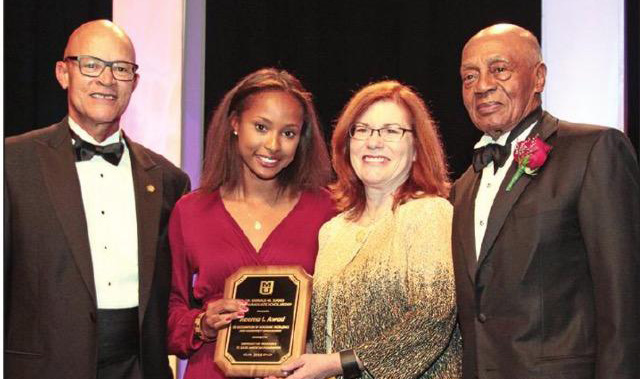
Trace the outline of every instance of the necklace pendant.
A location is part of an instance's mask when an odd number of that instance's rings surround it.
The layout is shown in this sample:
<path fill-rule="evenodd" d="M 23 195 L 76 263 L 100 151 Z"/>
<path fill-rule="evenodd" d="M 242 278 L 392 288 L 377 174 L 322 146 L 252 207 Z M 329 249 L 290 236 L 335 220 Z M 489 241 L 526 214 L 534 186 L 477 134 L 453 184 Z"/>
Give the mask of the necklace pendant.
<path fill-rule="evenodd" d="M 260 221 L 254 221 L 254 229 L 256 230 L 260 230 L 262 229 L 262 225 Z"/>

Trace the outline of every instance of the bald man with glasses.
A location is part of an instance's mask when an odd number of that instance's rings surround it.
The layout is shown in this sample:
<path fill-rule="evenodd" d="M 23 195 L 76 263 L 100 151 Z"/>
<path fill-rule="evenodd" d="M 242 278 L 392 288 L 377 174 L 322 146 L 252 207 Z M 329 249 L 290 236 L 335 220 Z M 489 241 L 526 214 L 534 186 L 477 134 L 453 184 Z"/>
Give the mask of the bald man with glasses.
<path fill-rule="evenodd" d="M 5 235 L 4 263 L 5 281 L 5 378 L 83 378 L 113 379 L 171 378 L 165 343 L 168 293 L 170 285 L 170 255 L 167 239 L 167 221 L 175 201 L 189 189 L 189 177 L 163 157 L 130 140 L 120 128 L 120 120 L 139 81 L 134 47 L 124 31 L 109 21 L 100 20 L 83 24 L 70 35 L 62 60 L 55 65 L 56 79 L 67 92 L 68 114 L 60 123 L 5 140 Z"/>

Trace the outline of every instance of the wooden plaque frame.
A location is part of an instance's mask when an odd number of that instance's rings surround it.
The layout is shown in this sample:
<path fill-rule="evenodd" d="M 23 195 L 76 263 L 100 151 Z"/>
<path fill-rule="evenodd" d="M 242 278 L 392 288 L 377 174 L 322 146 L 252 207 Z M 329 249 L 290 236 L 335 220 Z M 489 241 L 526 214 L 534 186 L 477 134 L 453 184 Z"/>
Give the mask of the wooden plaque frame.
<path fill-rule="evenodd" d="M 225 280 L 224 298 L 245 298 L 249 303 L 249 310 L 243 319 L 235 320 L 228 327 L 218 331 L 214 361 L 227 377 L 264 377 L 272 375 L 281 376 L 280 366 L 304 353 L 307 334 L 311 301 L 312 279 L 301 266 L 246 266 L 241 268 Z"/>

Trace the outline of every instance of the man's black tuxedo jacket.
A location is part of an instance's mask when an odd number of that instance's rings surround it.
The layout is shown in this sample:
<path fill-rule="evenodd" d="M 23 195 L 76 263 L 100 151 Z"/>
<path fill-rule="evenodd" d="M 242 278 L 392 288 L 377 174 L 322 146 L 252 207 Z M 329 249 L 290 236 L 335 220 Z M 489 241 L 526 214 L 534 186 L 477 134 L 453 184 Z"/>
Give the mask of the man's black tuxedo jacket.
<path fill-rule="evenodd" d="M 470 169 L 455 183 L 451 198 L 454 208 L 452 239 L 460 321 L 464 345 L 464 378 L 521 379 L 640 379 L 640 177 L 637 160 L 628 139 L 619 131 L 602 127 L 572 124 L 557 119 L 545 112 L 530 136 L 537 135 L 553 147 L 547 161 L 536 176 L 523 176 L 508 193 L 504 188 L 516 170 L 516 162 L 511 166 L 492 206 L 480 253 L 476 261 L 474 233 L 474 204 L 481 174 Z"/>
<path fill-rule="evenodd" d="M 60 123 L 19 136 L 5 139 L 4 227 L 5 231 L 5 344 L 4 359 L 5 377 L 9 379 L 62 378 L 95 379 L 97 371 L 96 298 L 89 241 L 80 188 L 67 119 Z M 189 188 L 189 179 L 185 174 L 161 156 L 125 138 L 131 157 L 138 230 L 140 363 L 144 378 L 171 378 L 166 347 L 166 325 L 171 263 L 167 234 L 167 222 L 174 204 Z"/>

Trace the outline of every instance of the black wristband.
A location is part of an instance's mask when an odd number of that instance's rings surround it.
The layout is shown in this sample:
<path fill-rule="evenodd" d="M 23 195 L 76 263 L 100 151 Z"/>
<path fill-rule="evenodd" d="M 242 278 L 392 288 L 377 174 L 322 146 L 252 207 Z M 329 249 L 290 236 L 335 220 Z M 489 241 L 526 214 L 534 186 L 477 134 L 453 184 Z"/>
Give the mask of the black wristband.
<path fill-rule="evenodd" d="M 359 367 L 355 353 L 352 349 L 340 351 L 340 361 L 343 373 L 343 379 L 355 379 L 360 377 L 362 372 Z"/>

